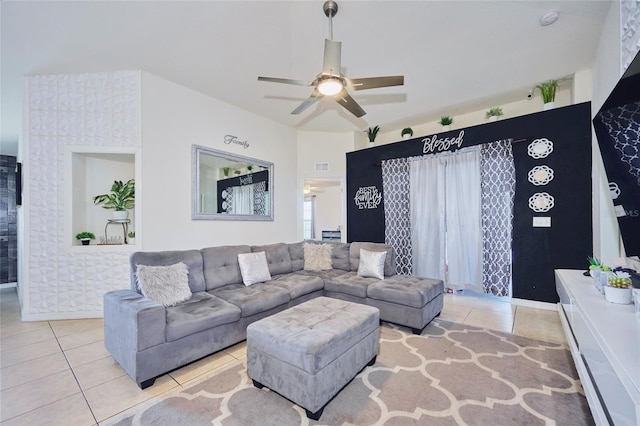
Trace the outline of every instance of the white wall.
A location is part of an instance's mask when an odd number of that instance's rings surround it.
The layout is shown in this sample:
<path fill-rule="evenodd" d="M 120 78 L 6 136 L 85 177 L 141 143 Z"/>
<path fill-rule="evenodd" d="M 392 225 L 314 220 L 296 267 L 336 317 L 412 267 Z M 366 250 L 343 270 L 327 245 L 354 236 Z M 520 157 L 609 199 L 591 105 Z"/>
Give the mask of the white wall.
<path fill-rule="evenodd" d="M 346 153 L 354 150 L 355 144 L 354 132 L 340 133 L 297 131 L 297 185 L 296 189 L 297 199 L 296 209 L 297 213 L 296 220 L 297 239 L 301 240 L 303 236 L 303 202 L 304 198 L 303 191 L 304 180 L 310 178 L 332 178 L 341 179 L 346 186 Z M 342 205 L 334 208 L 341 208 L 343 241 L 346 241 L 346 206 Z M 328 171 L 316 171 L 316 163 L 328 163 Z"/>
<path fill-rule="evenodd" d="M 608 185 L 595 133 L 592 133 L 593 137 L 592 157 L 593 217 L 593 226 L 594 240 L 593 249 L 594 255 L 610 265 L 613 257 L 621 256 L 620 234 L 617 221 L 613 209 L 613 204 L 608 189 Z M 596 114 L 618 81 L 621 75 L 620 66 L 620 2 L 612 2 L 603 26 L 593 68 L 593 86 L 592 115 Z"/>
<path fill-rule="evenodd" d="M 143 238 L 143 250 L 170 250 L 191 249 L 230 244 L 262 244 L 294 241 L 296 237 L 296 180 L 297 174 L 296 131 L 143 71 L 142 78 L 142 158 L 143 188 L 140 193 L 145 214 L 137 230 Z M 274 163 L 274 221 L 216 221 L 191 219 L 191 144 L 196 144 Z M 227 133 L 249 142 L 247 150 L 238 144 L 224 144 L 224 137 Z"/>

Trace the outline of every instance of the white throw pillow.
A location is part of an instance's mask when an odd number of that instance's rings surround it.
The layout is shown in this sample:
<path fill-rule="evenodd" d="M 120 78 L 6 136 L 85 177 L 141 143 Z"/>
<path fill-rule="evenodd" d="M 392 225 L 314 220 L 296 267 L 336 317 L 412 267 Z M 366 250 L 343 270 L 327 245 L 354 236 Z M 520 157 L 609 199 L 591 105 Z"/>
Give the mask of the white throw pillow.
<path fill-rule="evenodd" d="M 332 262 L 331 258 L 332 246 L 329 244 L 321 244 L 305 243 L 303 247 L 304 251 L 304 270 L 312 271 L 327 270 L 332 269 Z"/>
<path fill-rule="evenodd" d="M 192 295 L 188 282 L 188 268 L 183 262 L 167 266 L 156 266 L 138 265 L 136 270 L 137 286 L 144 296 L 152 300 L 165 306 L 173 306 L 180 302 L 190 299 Z"/>
<path fill-rule="evenodd" d="M 268 266 L 265 251 L 250 253 L 242 253 L 238 254 L 238 260 L 244 285 L 248 286 L 257 283 L 268 281 L 272 279 Z"/>
<path fill-rule="evenodd" d="M 363 277 L 377 278 L 383 281 L 384 277 L 384 267 L 386 254 L 386 251 L 378 252 L 374 252 L 362 249 L 360 251 L 360 260 L 357 275 Z"/>

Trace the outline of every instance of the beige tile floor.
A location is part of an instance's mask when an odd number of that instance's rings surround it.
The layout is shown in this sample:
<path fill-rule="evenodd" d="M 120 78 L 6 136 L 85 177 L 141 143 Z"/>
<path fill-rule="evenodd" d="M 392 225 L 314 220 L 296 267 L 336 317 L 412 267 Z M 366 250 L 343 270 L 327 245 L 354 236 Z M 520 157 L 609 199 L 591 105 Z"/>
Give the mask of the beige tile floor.
<path fill-rule="evenodd" d="M 20 321 L 18 302 L 15 289 L 2 289 L 0 293 L 0 421 L 1 425 L 91 425 L 102 424 L 120 413 L 159 395 L 198 380 L 231 362 L 244 359 L 246 355 L 246 343 L 241 343 L 158 378 L 153 386 L 141 391 L 111 357 L 103 346 L 103 321 L 98 319 L 28 322 Z M 477 297 L 447 294 L 441 319 L 493 329 L 548 341 L 566 343 L 558 314 L 555 310 L 545 310 L 513 305 L 509 303 Z"/>

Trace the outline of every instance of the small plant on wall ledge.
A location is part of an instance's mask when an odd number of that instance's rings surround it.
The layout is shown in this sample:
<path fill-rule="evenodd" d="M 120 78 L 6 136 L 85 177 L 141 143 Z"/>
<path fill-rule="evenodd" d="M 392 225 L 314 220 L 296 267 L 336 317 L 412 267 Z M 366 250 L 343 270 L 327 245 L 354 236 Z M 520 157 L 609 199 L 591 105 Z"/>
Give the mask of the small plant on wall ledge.
<path fill-rule="evenodd" d="M 225 177 L 229 176 L 229 175 L 231 168 L 229 167 L 223 167 L 222 169 Z"/>
<path fill-rule="evenodd" d="M 552 109 L 555 105 L 555 99 L 556 91 L 559 86 L 560 80 L 550 80 L 539 84 L 534 87 L 539 89 L 543 100 L 544 105 L 543 109 L 545 110 Z"/>
<path fill-rule="evenodd" d="M 103 208 L 107 209 L 114 210 L 113 218 L 116 220 L 124 220 L 128 218 L 128 210 L 132 209 L 135 205 L 135 183 L 134 179 L 131 179 L 125 183 L 121 181 L 114 181 L 110 193 L 98 195 L 93 198 L 94 205 L 102 205 Z"/>
<path fill-rule="evenodd" d="M 490 121 L 496 121 L 498 117 L 503 115 L 503 112 L 501 107 L 493 107 L 487 111 L 486 114 L 486 118 Z"/>
<path fill-rule="evenodd" d="M 409 127 L 405 127 L 407 128 L 402 129 L 401 134 L 402 139 L 408 139 L 412 137 L 414 133 L 413 134 L 413 130 Z"/>
<path fill-rule="evenodd" d="M 370 144 L 372 144 L 374 143 L 380 128 L 377 124 L 375 127 L 369 127 L 367 131 L 367 134 Z"/>
<path fill-rule="evenodd" d="M 439 122 L 443 127 L 443 130 L 449 130 L 449 126 L 453 123 L 453 118 L 449 116 L 442 116 Z"/>
<path fill-rule="evenodd" d="M 78 233 L 75 237 L 76 239 L 81 241 L 82 245 L 88 245 L 90 244 L 90 240 L 95 239 L 95 235 L 93 233 L 86 231 L 85 231 Z"/>

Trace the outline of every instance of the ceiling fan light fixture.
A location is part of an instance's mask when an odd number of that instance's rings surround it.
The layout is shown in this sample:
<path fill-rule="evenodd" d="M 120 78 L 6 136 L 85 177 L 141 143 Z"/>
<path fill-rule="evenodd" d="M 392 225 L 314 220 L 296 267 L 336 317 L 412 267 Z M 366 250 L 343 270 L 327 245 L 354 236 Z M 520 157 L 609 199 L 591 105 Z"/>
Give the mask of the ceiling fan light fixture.
<path fill-rule="evenodd" d="M 344 86 L 342 80 L 336 78 L 330 77 L 320 81 L 317 86 L 317 90 L 322 94 L 327 96 L 331 96 L 335 95 L 339 93 L 343 90 Z"/>

